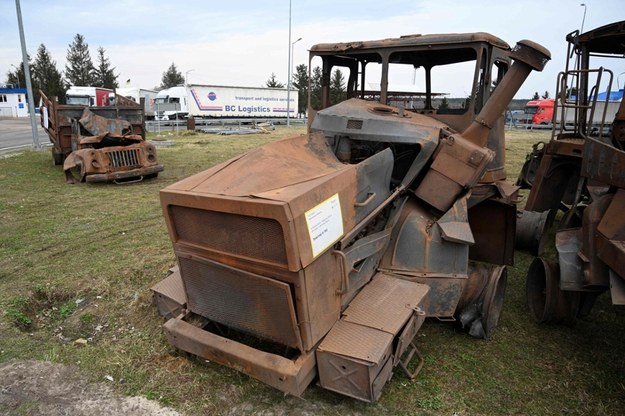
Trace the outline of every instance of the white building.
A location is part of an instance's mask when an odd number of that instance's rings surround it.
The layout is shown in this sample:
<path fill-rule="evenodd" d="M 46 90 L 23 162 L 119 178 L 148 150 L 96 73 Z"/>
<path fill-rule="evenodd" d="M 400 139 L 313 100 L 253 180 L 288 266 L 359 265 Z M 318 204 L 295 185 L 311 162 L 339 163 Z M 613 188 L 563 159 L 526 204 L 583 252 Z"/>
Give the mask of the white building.
<path fill-rule="evenodd" d="M 0 117 L 28 117 L 28 107 L 26 99 L 27 91 L 25 88 L 0 88 Z"/>

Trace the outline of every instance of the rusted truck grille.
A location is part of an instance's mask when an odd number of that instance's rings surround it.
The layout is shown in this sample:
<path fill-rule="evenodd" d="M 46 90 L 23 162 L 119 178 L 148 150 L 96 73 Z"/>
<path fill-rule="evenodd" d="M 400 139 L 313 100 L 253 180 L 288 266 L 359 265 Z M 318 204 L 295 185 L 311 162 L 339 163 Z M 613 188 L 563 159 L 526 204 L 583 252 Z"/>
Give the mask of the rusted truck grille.
<path fill-rule="evenodd" d="M 109 158 L 110 162 L 110 166 L 116 168 L 141 166 L 139 151 L 141 150 L 137 149 L 127 149 L 123 150 L 108 151 L 106 152 Z"/>
<path fill-rule="evenodd" d="M 177 236 L 179 241 L 205 248 L 239 256 L 258 259 L 280 264 L 287 264 L 285 243 L 281 225 L 276 220 L 199 209 L 179 206 L 170 206 L 171 215 Z"/>
<path fill-rule="evenodd" d="M 178 259 L 187 297 L 187 303 L 189 310 L 209 319 L 239 330 L 301 350 L 302 345 L 297 324 L 293 300 L 290 286 L 286 283 L 206 260 L 198 261 L 182 257 Z"/>

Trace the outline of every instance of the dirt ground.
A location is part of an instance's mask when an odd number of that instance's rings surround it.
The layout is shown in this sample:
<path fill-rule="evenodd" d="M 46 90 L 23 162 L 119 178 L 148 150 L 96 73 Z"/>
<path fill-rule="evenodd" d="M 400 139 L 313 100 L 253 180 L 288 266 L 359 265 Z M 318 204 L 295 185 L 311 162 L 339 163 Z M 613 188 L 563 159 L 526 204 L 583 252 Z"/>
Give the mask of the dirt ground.
<path fill-rule="evenodd" d="M 0 365 L 0 414 L 5 415 L 35 416 L 42 415 L 52 416 L 71 415 L 89 416 L 94 415 L 175 416 L 180 414 L 172 409 L 162 407 L 159 403 L 140 397 L 125 397 L 114 392 L 106 383 L 88 383 L 86 379 L 79 374 L 79 368 L 38 361 L 11 361 Z"/>

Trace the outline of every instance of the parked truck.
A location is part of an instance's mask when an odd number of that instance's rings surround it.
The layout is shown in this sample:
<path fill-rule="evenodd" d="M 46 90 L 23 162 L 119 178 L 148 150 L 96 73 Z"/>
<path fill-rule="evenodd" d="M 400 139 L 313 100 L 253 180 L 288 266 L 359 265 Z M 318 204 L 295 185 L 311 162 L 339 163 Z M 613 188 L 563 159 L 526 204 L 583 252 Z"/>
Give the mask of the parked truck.
<path fill-rule="evenodd" d="M 473 336 L 492 338 L 502 310 L 506 281 L 506 266 L 513 263 L 517 188 L 506 181 L 504 111 L 531 70 L 541 70 L 551 56 L 545 48 L 525 39 L 512 48 L 506 42 L 485 32 L 464 34 L 412 35 L 385 40 L 315 45 L 310 49 L 310 65 L 322 63 L 321 97 L 309 95 L 309 134 L 270 143 L 162 189 L 161 205 L 178 262 L 171 274 L 152 288 L 157 308 L 167 319 L 164 326 L 169 342 L 178 348 L 245 373 L 289 394 L 301 395 L 315 377 L 324 388 L 367 402 L 375 402 L 397 366 L 412 380 L 424 364 L 415 337 L 426 317 L 455 322 Z M 444 85 L 460 66 L 473 92 L 462 108 L 433 107 L 434 87 Z M 424 69 L 418 101 L 405 97 L 401 102 L 419 102 L 419 107 L 398 107 L 387 104 L 394 96 L 387 89 L 398 72 L 413 73 L 414 68 Z M 346 74 L 347 99 L 334 104 L 329 81 L 335 68 Z M 375 77 L 380 90 L 367 88 Z"/>
<path fill-rule="evenodd" d="M 284 118 L 288 112 L 292 118 L 298 111 L 298 91 L 292 89 L 290 95 L 285 88 L 266 88 L 202 85 L 191 85 L 179 86 L 160 91 L 156 96 L 156 108 L 159 120 L 170 120 L 190 117 L 207 118 Z"/>
<path fill-rule="evenodd" d="M 87 86 L 70 86 L 65 95 L 65 103 L 68 105 L 73 105 L 95 107 L 102 107 L 110 105 L 110 99 L 113 93 L 113 89 Z"/>
<path fill-rule="evenodd" d="M 126 87 L 122 88 L 117 88 L 114 93 L 123 96 L 137 103 L 142 103 L 144 110 L 144 115 L 146 120 L 151 120 L 155 119 L 156 112 L 155 111 L 155 102 L 157 91 L 139 88 L 137 87 Z"/>
<path fill-rule="evenodd" d="M 554 99 L 541 99 L 539 100 L 534 100 L 528 101 L 525 107 L 526 121 L 528 124 L 543 125 L 551 124 L 552 122 L 554 111 Z"/>
<path fill-rule="evenodd" d="M 558 117 L 549 142 L 535 145 L 527 160 L 519 181 L 531 188 L 518 225 L 518 245 L 536 256 L 527 273 L 526 281 L 527 299 L 531 316 L 538 322 L 570 323 L 579 317 L 589 314 L 596 299 L 601 293 L 610 292 L 612 304 L 625 306 L 625 103 L 610 100 L 619 94 L 611 89 L 615 74 L 603 65 L 607 56 L 622 66 L 625 53 L 625 21 L 620 21 L 583 33 L 576 31 L 567 35 L 568 50 L 565 70 L 559 74 L 555 106 Z M 546 246 L 555 244 L 555 256 L 550 256 Z M 565 122 L 565 112 L 571 116 L 570 122 Z"/>
<path fill-rule="evenodd" d="M 163 167 L 157 160 L 155 146 L 145 139 L 143 108 L 138 104 L 122 96 L 115 96 L 114 105 L 104 106 L 92 106 L 60 104 L 55 97 L 49 98 L 41 91 L 42 104 L 41 109 L 41 124 L 47 133 L 53 145 L 52 152 L 54 165 L 63 165 L 67 183 L 82 182 L 98 182 L 113 181 L 117 182 L 156 177 Z"/>

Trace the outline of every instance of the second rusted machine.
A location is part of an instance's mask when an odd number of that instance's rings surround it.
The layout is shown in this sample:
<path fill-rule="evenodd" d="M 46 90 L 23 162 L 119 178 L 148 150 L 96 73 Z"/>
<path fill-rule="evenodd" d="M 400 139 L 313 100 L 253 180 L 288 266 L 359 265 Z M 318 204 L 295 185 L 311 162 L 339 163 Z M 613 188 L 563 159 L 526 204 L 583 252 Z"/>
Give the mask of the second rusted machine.
<path fill-rule="evenodd" d="M 529 157 L 519 182 L 532 185 L 518 228 L 519 246 L 538 256 L 530 266 L 527 276 L 527 298 L 531 315 L 537 322 L 571 322 L 579 316 L 589 313 L 598 295 L 609 291 L 614 304 L 625 305 L 625 179 L 625 102 L 622 98 L 623 90 L 618 88 L 618 74 L 616 78 L 617 92 L 613 88 L 615 74 L 605 65 L 620 62 L 625 55 L 625 21 L 620 21 L 583 33 L 573 32 L 567 36 L 568 47 L 566 68 L 558 77 L 552 139 L 547 143 L 536 146 Z M 555 232 L 555 261 L 543 256 L 550 237 L 550 230 L 556 223 L 558 228 Z"/>

